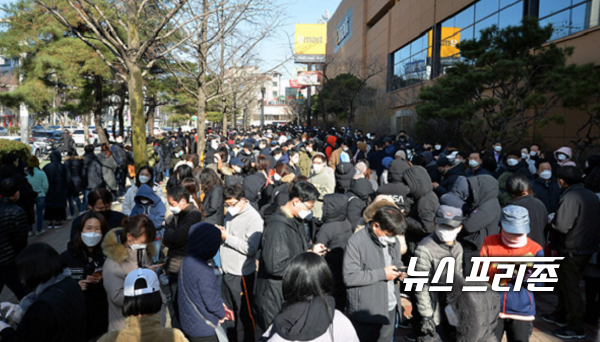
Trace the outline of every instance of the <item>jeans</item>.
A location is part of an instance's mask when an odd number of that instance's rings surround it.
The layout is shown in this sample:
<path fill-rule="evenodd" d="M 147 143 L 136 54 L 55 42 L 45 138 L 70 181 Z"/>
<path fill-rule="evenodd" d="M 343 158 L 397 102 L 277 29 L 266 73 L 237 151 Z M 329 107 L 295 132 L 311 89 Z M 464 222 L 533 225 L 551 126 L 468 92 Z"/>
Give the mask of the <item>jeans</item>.
<path fill-rule="evenodd" d="M 43 229 L 44 221 L 44 213 L 45 201 L 45 197 L 37 197 L 33 199 L 36 206 L 36 222 L 37 230 L 38 232 L 42 230 Z"/>
<path fill-rule="evenodd" d="M 69 196 L 68 201 L 69 201 L 69 205 L 70 215 L 73 216 L 75 215 L 75 208 L 74 204 L 77 204 L 77 207 L 80 212 L 82 211 L 82 204 L 78 194 L 74 196 Z"/>
<path fill-rule="evenodd" d="M 83 200 L 80 208 L 80 212 L 82 212 L 87 209 L 88 203 L 88 194 L 92 191 L 88 190 L 83 190 Z"/>
<path fill-rule="evenodd" d="M 168 168 L 166 168 L 164 172 L 163 173 L 163 174 L 165 178 L 169 177 L 169 173 L 170 169 Z"/>

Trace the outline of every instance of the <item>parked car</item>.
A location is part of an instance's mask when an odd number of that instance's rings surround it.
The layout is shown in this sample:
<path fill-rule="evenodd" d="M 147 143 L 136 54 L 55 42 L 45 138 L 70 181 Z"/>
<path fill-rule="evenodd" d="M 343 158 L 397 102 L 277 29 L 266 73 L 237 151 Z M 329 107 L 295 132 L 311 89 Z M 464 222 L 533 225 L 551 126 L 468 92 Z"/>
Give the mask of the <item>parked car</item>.
<path fill-rule="evenodd" d="M 82 129 L 78 129 L 74 131 L 72 136 L 76 146 L 84 146 L 86 143 L 85 131 Z"/>
<path fill-rule="evenodd" d="M 78 128 L 79 127 L 72 125 L 68 125 L 70 126 L 64 126 L 64 129 L 67 129 L 70 133 L 74 133 Z"/>
<path fill-rule="evenodd" d="M 40 125 L 34 125 L 32 128 L 32 132 L 38 131 L 42 131 L 47 129 L 44 126 Z"/>
<path fill-rule="evenodd" d="M 30 144 L 36 145 L 40 150 L 40 155 L 48 155 L 54 149 L 58 148 L 62 142 L 63 136 L 63 131 L 57 131 L 45 130 L 43 131 L 38 131 L 32 132 L 32 136 L 30 139 Z"/>
<path fill-rule="evenodd" d="M 4 128 L 6 127 L 1 127 L 0 125 L 0 136 L 4 136 L 8 135 L 8 129 Z"/>
<path fill-rule="evenodd" d="M 63 129 L 61 128 L 63 127 L 56 125 L 51 125 L 53 126 L 49 126 L 48 129 L 48 130 L 52 130 L 54 131 Z"/>

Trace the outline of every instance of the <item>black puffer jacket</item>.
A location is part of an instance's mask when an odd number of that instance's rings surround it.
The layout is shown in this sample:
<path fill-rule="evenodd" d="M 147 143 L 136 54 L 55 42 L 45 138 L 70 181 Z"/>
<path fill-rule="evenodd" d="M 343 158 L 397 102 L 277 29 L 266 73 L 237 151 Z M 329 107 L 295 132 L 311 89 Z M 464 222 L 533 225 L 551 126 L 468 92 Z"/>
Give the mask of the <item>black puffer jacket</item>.
<path fill-rule="evenodd" d="M 26 214 L 24 210 L 15 204 L 8 198 L 0 198 L 0 266 L 6 266 L 10 265 L 14 266 L 15 259 L 19 254 L 27 245 L 28 223 Z"/>
<path fill-rule="evenodd" d="M 85 174 L 85 185 L 87 190 L 93 190 L 102 187 L 104 184 L 102 173 L 102 167 L 94 153 L 86 153 L 83 155 Z"/>
<path fill-rule="evenodd" d="M 66 208 L 68 195 L 68 184 L 71 179 L 71 175 L 69 170 L 61 161 L 62 159 L 61 154 L 58 150 L 54 150 L 50 157 L 51 163 L 45 166 L 43 169 L 47 176 L 49 185 L 48 191 L 46 195 L 46 200 L 45 207 L 55 209 Z"/>
<path fill-rule="evenodd" d="M 223 193 L 224 189 L 221 184 L 215 184 L 211 190 L 206 193 L 202 204 L 204 212 L 206 216 L 204 220 L 205 222 L 217 225 L 224 225 L 224 204 Z"/>
<path fill-rule="evenodd" d="M 306 251 L 308 247 L 305 227 L 301 220 L 286 215 L 279 206 L 273 213 L 265 218 L 265 227 L 261 241 L 260 266 L 256 281 L 255 316 L 257 325 L 264 331 L 268 328 L 276 314 L 281 310 L 283 301 L 282 286 L 282 277 L 290 262 L 294 257 Z"/>
<path fill-rule="evenodd" d="M 18 168 L 12 164 L 0 166 L 0 181 L 9 178 L 13 179 L 19 187 L 19 199 L 17 200 L 16 205 L 23 209 L 26 215 L 28 224 L 31 225 L 35 223 L 34 199 L 39 195 L 33 190 L 31 185 L 28 181 L 23 171 L 25 167 L 21 167 L 20 163 Z"/>
<path fill-rule="evenodd" d="M 529 213 L 530 225 L 530 232 L 528 233 L 528 237 L 537 243 L 543 248 L 544 248 L 546 244 L 545 231 L 548 224 L 548 212 L 543 202 L 531 194 L 517 199 L 512 202 L 512 205 L 515 205 L 523 207 L 527 209 Z"/>
<path fill-rule="evenodd" d="M 83 157 L 76 156 L 74 157 L 67 157 L 64 164 L 69 170 L 71 174 L 71 178 L 73 182 L 74 188 L 74 195 L 78 194 L 85 189 L 87 184 L 84 180 L 86 176 Z"/>
<path fill-rule="evenodd" d="M 442 177 L 442 181 L 440 182 L 438 186 L 435 190 L 436 194 L 440 197 L 445 194 L 452 190 L 454 184 L 459 177 L 465 175 L 463 167 L 463 163 L 458 163 L 458 164 L 449 169 Z"/>
<path fill-rule="evenodd" d="M 392 196 L 396 205 L 401 209 L 405 209 L 405 212 L 409 212 L 413 200 L 408 197 L 409 193 L 409 189 L 403 182 L 404 172 L 410 168 L 409 164 L 402 160 L 393 160 L 388 169 L 388 179 L 389 183 L 382 185 L 378 190 L 378 194 Z"/>
<path fill-rule="evenodd" d="M 87 333 L 88 339 L 105 334 L 108 330 L 108 302 L 106 292 L 102 283 L 95 284 L 88 284 L 87 289 L 83 293 L 85 299 L 87 311 Z M 73 242 L 68 242 L 67 250 L 60 255 L 66 260 L 68 266 L 71 271 L 71 277 L 77 281 L 84 280 L 103 267 L 106 257 L 103 253 L 99 243 L 96 247 L 93 254 L 88 256 L 87 248 L 83 250 L 76 248 Z"/>
<path fill-rule="evenodd" d="M 187 254 L 188 237 L 191 226 L 202 221 L 203 217 L 201 212 L 192 204 L 190 204 L 178 214 L 176 223 L 174 219 L 170 221 L 165 228 L 163 240 L 164 245 L 169 248 L 168 255 L 170 257 L 185 257 Z"/>
<path fill-rule="evenodd" d="M 404 172 L 404 181 L 410 190 L 410 194 L 415 201 L 408 213 L 407 218 L 408 228 L 406 234 L 406 238 L 409 255 L 413 255 L 418 243 L 426 236 L 430 234 L 434 231 L 434 220 L 435 214 L 439 206 L 438 198 L 433 191 L 431 181 L 427 172 L 422 166 L 414 166 Z"/>
<path fill-rule="evenodd" d="M 353 231 L 356 229 L 357 225 L 361 218 L 363 212 L 367 205 L 369 198 L 374 192 L 370 181 L 364 178 L 362 178 L 355 181 L 351 188 L 350 192 L 345 195 L 349 198 L 348 201 L 347 218 L 351 226 Z"/>
<path fill-rule="evenodd" d="M 266 204 L 268 199 L 260 200 L 262 199 L 261 194 L 266 184 L 266 176 L 261 172 L 257 172 L 253 174 L 248 176 L 244 180 L 243 185 L 245 192 L 245 197 L 254 208 L 258 211 L 260 206 Z"/>
<path fill-rule="evenodd" d="M 341 163 L 336 166 L 335 170 L 336 188 L 336 192 L 344 194 L 350 190 L 355 172 L 354 166 L 350 163 Z"/>

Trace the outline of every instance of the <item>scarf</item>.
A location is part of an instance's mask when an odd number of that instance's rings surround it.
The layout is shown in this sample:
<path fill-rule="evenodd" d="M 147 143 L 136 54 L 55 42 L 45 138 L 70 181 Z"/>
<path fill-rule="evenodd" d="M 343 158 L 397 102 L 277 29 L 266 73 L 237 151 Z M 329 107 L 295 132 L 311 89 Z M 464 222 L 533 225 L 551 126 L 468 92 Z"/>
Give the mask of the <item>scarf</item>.
<path fill-rule="evenodd" d="M 527 243 L 527 234 L 514 234 L 508 233 L 503 230 L 501 232 L 501 238 L 503 243 L 510 248 L 519 248 L 524 247 Z"/>
<path fill-rule="evenodd" d="M 44 283 L 38 285 L 35 290 L 30 293 L 23 298 L 20 303 L 21 310 L 25 313 L 28 309 L 40 296 L 46 289 L 67 278 L 71 276 L 71 272 L 69 268 L 65 268 L 62 273 L 50 279 Z"/>

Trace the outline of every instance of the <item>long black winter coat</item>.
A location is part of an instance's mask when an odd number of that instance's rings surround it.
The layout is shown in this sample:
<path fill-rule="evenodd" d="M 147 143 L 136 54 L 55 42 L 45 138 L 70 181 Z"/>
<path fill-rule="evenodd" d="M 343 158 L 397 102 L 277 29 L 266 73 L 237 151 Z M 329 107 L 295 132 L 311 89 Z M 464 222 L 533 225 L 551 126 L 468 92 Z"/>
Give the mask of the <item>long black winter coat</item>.
<path fill-rule="evenodd" d="M 349 191 L 351 187 L 354 175 L 355 175 L 355 170 L 354 166 L 350 163 L 340 163 L 336 166 L 335 171 L 336 187 L 335 192 L 344 194 Z"/>
<path fill-rule="evenodd" d="M 561 189 L 556 179 L 552 178 L 547 182 L 541 179 L 536 175 L 530 183 L 531 187 L 534 192 L 535 196 L 543 202 L 546 208 L 549 213 L 555 213 L 558 207 L 560 196 Z"/>
<path fill-rule="evenodd" d="M 165 170 L 171 168 L 172 156 L 172 144 L 171 144 L 169 139 L 163 139 L 161 146 L 162 151 L 163 163 L 163 167 Z"/>
<path fill-rule="evenodd" d="M 434 231 L 434 218 L 439 205 L 438 197 L 434 193 L 429 175 L 423 167 L 419 166 L 415 166 L 405 171 L 403 178 L 410 190 L 410 195 L 414 198 L 414 203 L 408 213 L 407 218 L 408 228 L 406 234 L 406 238 L 409 255 L 413 255 L 419 242 L 426 236 L 430 234 Z"/>
<path fill-rule="evenodd" d="M 245 197 L 254 208 L 258 211 L 260 207 L 268 203 L 268 198 L 263 198 L 261 194 L 266 184 L 267 179 L 265 175 L 261 172 L 257 172 L 253 174 L 248 176 L 244 180 L 243 185 L 245 192 Z"/>
<path fill-rule="evenodd" d="M 79 157 L 75 156 L 76 157 L 67 157 L 64 162 L 65 166 L 69 169 L 74 187 L 74 192 L 70 195 L 76 195 L 86 188 L 87 182 L 83 181 L 86 177 L 86 170 L 84 166 L 84 161 L 83 157 Z"/>
<path fill-rule="evenodd" d="M 255 316 L 257 325 L 264 331 L 268 328 L 276 314 L 281 310 L 283 301 L 282 286 L 282 277 L 290 262 L 294 257 L 306 251 L 308 247 L 305 227 L 301 220 L 293 217 L 288 217 L 279 207 L 265 219 L 265 227 L 261 241 L 260 266 L 256 281 Z"/>
<path fill-rule="evenodd" d="M 104 183 L 102 173 L 102 167 L 94 153 L 86 153 L 83 155 L 85 174 L 85 189 L 89 190 L 93 190 L 104 186 Z"/>
<path fill-rule="evenodd" d="M 202 221 L 203 217 L 202 213 L 192 204 L 190 204 L 178 214 L 177 221 L 173 220 L 170 221 L 165 228 L 163 243 L 169 248 L 168 257 L 185 257 L 187 254 L 189 230 L 193 225 Z"/>
<path fill-rule="evenodd" d="M 28 224 L 31 225 L 35 223 L 34 198 L 38 196 L 38 195 L 27 180 L 22 170 L 21 166 L 17 167 L 12 164 L 0 166 L 0 181 L 9 178 L 13 179 L 19 187 L 19 199 L 15 204 L 24 210 L 26 214 Z"/>
<path fill-rule="evenodd" d="M 49 185 L 48 191 L 46 195 L 46 200 L 45 207 L 55 209 L 66 208 L 68 195 L 68 184 L 72 178 L 69 169 L 61 162 L 62 160 L 61 153 L 57 150 L 52 152 L 50 157 L 51 163 L 45 166 L 43 169 L 47 176 Z"/>
<path fill-rule="evenodd" d="M 88 284 L 87 288 L 83 293 L 85 300 L 87 311 L 87 333 L 88 339 L 105 334 L 108 330 L 108 304 L 107 295 L 102 282 L 95 284 Z M 66 261 L 68 266 L 71 271 L 71 277 L 77 281 L 84 280 L 103 267 L 106 257 L 103 253 L 100 244 L 96 247 L 93 255 L 88 255 L 87 248 L 83 250 L 76 248 L 73 242 L 69 242 L 66 251 L 61 254 Z"/>
<path fill-rule="evenodd" d="M 203 206 L 203 210 L 206 216 L 204 220 L 205 222 L 217 225 L 224 225 L 224 206 L 223 193 L 224 189 L 222 185 L 216 184 L 211 190 L 206 193 L 202 204 Z"/>
<path fill-rule="evenodd" d="M 368 199 L 374 192 L 371 184 L 369 180 L 364 178 L 353 181 L 354 183 L 351 188 L 350 192 L 346 193 L 346 195 L 348 198 L 348 202 L 347 217 L 349 221 L 353 231 L 356 229 L 357 225 L 361 218 L 364 210 L 366 208 Z"/>
<path fill-rule="evenodd" d="M 15 204 L 8 198 L 0 198 L 0 266 L 13 266 L 16 259 L 19 254 L 27 245 L 28 224 L 26 214 L 24 210 Z"/>

